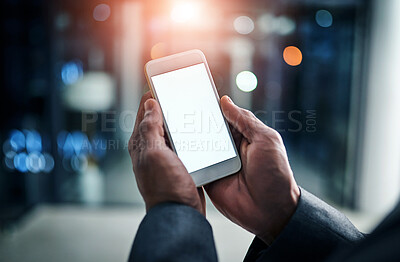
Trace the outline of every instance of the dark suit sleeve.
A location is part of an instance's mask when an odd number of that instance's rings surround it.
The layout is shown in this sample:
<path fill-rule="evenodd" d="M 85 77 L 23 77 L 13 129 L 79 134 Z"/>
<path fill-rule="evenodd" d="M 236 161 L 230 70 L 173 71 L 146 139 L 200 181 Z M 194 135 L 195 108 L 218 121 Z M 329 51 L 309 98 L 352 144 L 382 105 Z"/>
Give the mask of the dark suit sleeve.
<path fill-rule="evenodd" d="M 302 188 L 301 193 L 297 209 L 284 229 L 271 245 L 268 246 L 256 237 L 250 247 L 245 259 L 246 262 L 253 261 L 322 261 L 326 258 L 338 247 L 348 247 L 352 246 L 364 238 L 364 235 L 358 231 L 346 217 L 341 213 Z"/>
<path fill-rule="evenodd" d="M 217 256 L 213 236 L 212 229 L 205 217 L 196 210 L 188 206 L 176 203 L 162 203 L 150 209 L 141 223 L 137 232 L 130 254 L 129 261 L 138 261 L 142 262 L 151 261 L 217 261 Z"/>

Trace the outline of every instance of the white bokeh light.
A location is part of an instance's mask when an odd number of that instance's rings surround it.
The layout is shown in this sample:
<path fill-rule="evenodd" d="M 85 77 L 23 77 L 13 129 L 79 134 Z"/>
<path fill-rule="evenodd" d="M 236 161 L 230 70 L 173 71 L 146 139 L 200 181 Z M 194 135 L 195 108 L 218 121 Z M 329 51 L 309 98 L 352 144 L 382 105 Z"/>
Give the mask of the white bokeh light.
<path fill-rule="evenodd" d="M 294 32 L 296 28 L 296 24 L 293 19 L 290 18 L 285 16 L 281 16 L 277 18 L 278 24 L 279 24 L 277 32 L 282 35 L 286 35 L 290 34 Z"/>
<path fill-rule="evenodd" d="M 296 24 L 294 20 L 293 19 L 286 16 L 273 16 L 275 15 L 269 13 L 265 13 L 260 16 L 257 20 L 257 25 L 260 31 L 261 32 L 266 35 L 270 34 L 275 33 L 282 35 L 288 35 L 294 32 L 296 28 Z"/>
<path fill-rule="evenodd" d="M 250 17 L 246 16 L 240 16 L 235 19 L 233 24 L 234 28 L 238 33 L 246 35 L 247 34 L 251 33 L 254 29 L 254 23 L 252 19 Z"/>
<path fill-rule="evenodd" d="M 257 78 L 254 73 L 253 73 L 249 71 L 243 71 L 239 73 L 236 78 L 236 84 L 239 89 L 244 92 L 250 92 L 254 90 L 257 86 L 258 82 Z"/>

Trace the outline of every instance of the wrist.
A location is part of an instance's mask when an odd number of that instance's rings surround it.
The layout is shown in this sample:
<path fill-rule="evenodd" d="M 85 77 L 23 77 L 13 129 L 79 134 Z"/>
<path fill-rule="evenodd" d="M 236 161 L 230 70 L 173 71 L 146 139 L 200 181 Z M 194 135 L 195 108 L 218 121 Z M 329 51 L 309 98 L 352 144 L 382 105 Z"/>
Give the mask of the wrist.
<path fill-rule="evenodd" d="M 268 245 L 271 245 L 273 241 L 277 238 L 282 231 L 289 222 L 295 212 L 297 208 L 300 196 L 300 188 L 296 185 L 290 192 L 287 199 L 286 203 L 281 205 L 279 209 L 272 215 L 268 228 L 268 230 L 257 235 L 262 241 Z"/>
<path fill-rule="evenodd" d="M 190 197 L 181 196 L 169 195 L 163 195 L 163 197 L 154 197 L 144 198 L 145 202 L 146 212 L 147 212 L 152 208 L 155 206 L 162 204 L 168 203 L 172 203 L 176 204 L 183 205 L 196 209 L 199 212 L 205 216 L 205 205 L 202 204 L 200 199 L 196 199 L 196 196 Z"/>

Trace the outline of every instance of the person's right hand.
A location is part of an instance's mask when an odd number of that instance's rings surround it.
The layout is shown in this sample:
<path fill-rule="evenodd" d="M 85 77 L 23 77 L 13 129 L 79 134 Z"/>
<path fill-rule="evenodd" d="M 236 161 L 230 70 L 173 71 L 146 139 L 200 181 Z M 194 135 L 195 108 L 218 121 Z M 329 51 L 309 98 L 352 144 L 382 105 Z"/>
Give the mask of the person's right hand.
<path fill-rule="evenodd" d="M 275 239 L 285 226 L 296 209 L 300 193 L 299 189 L 294 179 L 288 160 L 285 148 L 281 137 L 277 131 L 265 125 L 250 112 L 235 105 L 228 97 L 224 96 L 221 100 L 221 108 L 229 124 L 233 127 L 232 132 L 241 157 L 242 167 L 239 172 L 205 186 L 206 191 L 216 208 L 224 215 L 235 223 L 256 235 L 266 243 L 269 244 Z"/>

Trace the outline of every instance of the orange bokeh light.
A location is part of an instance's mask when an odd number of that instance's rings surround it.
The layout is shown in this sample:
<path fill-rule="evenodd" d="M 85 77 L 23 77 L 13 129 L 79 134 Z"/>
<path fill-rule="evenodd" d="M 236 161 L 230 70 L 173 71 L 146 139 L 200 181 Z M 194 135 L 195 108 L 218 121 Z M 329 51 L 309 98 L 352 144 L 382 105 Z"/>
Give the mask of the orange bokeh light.
<path fill-rule="evenodd" d="M 156 59 L 162 57 L 166 55 L 166 44 L 162 42 L 160 42 L 156 44 L 151 48 L 151 59 Z"/>
<path fill-rule="evenodd" d="M 284 60 L 287 64 L 291 66 L 295 66 L 299 65 L 302 61 L 302 53 L 299 48 L 298 48 L 294 46 L 289 46 L 284 49 L 283 56 Z"/>

